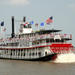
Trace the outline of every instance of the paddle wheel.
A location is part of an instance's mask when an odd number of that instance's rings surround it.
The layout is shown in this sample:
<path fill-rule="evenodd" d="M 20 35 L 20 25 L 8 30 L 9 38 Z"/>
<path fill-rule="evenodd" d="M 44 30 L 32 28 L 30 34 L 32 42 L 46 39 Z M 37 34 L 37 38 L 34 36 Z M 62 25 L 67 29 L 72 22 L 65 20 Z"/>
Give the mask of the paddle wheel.
<path fill-rule="evenodd" d="M 50 45 L 51 49 L 54 53 L 61 54 L 68 53 L 74 51 L 74 48 L 72 44 L 57 44 L 59 43 Z"/>

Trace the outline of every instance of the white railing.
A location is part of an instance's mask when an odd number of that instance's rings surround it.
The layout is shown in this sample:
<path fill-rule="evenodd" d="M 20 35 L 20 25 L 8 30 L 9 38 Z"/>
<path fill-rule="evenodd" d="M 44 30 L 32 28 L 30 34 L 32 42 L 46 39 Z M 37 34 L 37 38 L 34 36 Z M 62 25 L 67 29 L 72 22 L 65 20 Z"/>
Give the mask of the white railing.
<path fill-rule="evenodd" d="M 34 41 L 40 39 L 53 38 L 54 38 L 58 35 L 59 35 L 60 38 L 68 38 L 72 39 L 72 35 L 71 34 L 67 35 L 69 34 L 44 34 L 46 35 L 39 35 L 32 37 L 19 38 L 12 38 L 4 39 L 0 39 L 0 42 L 13 42 L 22 40 L 27 41 Z"/>
<path fill-rule="evenodd" d="M 58 43 L 49 43 L 51 42 L 48 43 L 44 42 L 46 43 L 41 43 L 34 45 L 30 45 L 26 46 L 28 45 L 24 46 L 25 45 L 19 46 L 21 45 L 15 46 L 0 46 L 0 48 L 27 48 L 36 47 L 43 46 L 47 46 L 53 44 L 72 44 L 70 43 L 65 43 L 67 42 L 61 43 L 56 42 Z"/>
<path fill-rule="evenodd" d="M 0 48 L 29 48 L 33 47 L 44 46 L 52 44 L 50 43 L 43 43 L 41 44 L 28 46 L 0 46 Z"/>

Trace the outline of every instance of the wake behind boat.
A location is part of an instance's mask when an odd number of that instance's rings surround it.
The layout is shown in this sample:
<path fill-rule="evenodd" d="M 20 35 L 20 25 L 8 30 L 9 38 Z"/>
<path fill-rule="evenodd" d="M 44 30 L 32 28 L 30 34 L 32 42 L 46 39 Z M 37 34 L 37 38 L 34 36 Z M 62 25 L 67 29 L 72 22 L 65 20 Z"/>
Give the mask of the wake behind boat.
<path fill-rule="evenodd" d="M 31 24 L 26 24 L 28 25 L 21 24 L 20 26 L 20 30 L 19 34 L 16 34 L 15 36 L 14 29 L 14 17 L 12 17 L 12 32 L 11 37 L 7 38 L 3 39 L 5 38 L 0 39 L 0 58 L 9 59 L 23 60 L 32 61 L 47 61 L 54 60 L 56 59 L 58 54 L 61 53 L 65 53 L 72 52 L 72 51 L 74 48 L 72 44 L 71 43 L 67 43 L 68 40 L 72 40 L 72 36 L 71 35 L 63 34 L 62 35 L 58 33 L 62 30 L 57 30 L 53 29 L 49 30 L 45 30 L 45 29 L 37 31 L 34 32 L 32 29 Z M 25 17 L 24 16 L 23 22 L 25 23 L 26 19 L 25 21 Z"/>

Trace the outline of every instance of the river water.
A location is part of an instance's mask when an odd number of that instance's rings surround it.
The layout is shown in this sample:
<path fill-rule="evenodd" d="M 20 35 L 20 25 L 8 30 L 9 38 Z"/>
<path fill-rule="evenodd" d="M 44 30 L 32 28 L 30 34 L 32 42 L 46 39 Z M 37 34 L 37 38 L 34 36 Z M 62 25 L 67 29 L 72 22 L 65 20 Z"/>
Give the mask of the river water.
<path fill-rule="evenodd" d="M 33 62 L 29 61 L 15 60 L 10 60 L 0 59 L 0 75 L 75 75 L 75 63 L 63 63 L 65 64 L 60 63 L 46 62 Z"/>

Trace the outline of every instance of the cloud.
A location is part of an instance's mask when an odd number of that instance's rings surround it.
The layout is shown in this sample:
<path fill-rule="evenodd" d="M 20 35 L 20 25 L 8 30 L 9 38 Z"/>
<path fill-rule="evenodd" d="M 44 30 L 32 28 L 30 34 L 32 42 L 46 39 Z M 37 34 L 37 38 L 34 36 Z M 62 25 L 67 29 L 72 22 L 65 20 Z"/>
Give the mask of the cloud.
<path fill-rule="evenodd" d="M 29 1 L 27 0 L 10 0 L 10 4 L 15 5 L 26 5 L 24 4 L 28 5 L 29 3 Z"/>
<path fill-rule="evenodd" d="M 6 5 L 4 4 L 9 5 L 14 5 L 18 6 L 23 5 L 28 5 L 30 3 L 29 0 L 1 0 L 0 3 L 1 4 L 2 4 Z"/>
<path fill-rule="evenodd" d="M 66 6 L 68 7 L 70 11 L 75 13 L 75 3 L 71 3 Z"/>
<path fill-rule="evenodd" d="M 70 3 L 72 4 L 68 4 L 68 7 L 75 10 L 75 3 Z"/>

